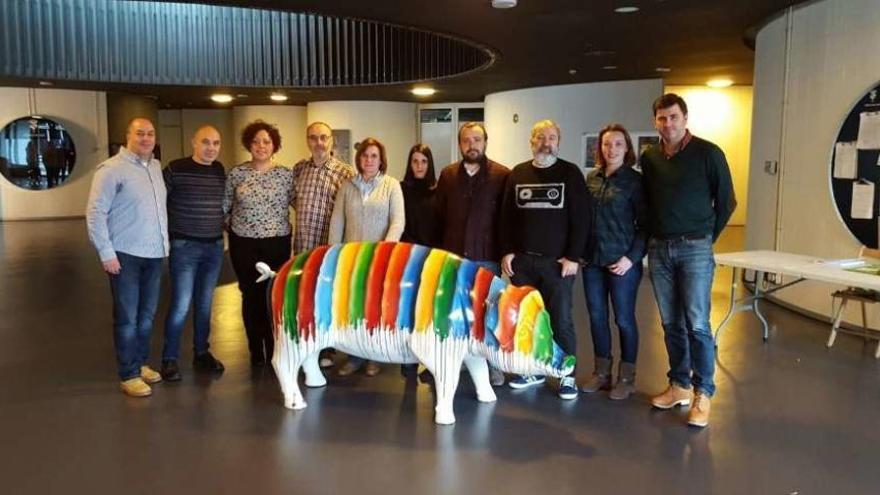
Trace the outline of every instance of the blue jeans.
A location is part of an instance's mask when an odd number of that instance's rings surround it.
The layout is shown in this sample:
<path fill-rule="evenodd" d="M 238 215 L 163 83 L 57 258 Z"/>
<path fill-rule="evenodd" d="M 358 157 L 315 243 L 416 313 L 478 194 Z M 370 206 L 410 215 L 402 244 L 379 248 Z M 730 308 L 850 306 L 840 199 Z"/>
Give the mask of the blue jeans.
<path fill-rule="evenodd" d="M 140 367 L 146 364 L 149 356 L 151 334 L 160 292 L 161 270 L 163 258 L 144 258 L 117 252 L 117 258 L 121 266 L 120 274 L 109 275 L 113 304 L 114 340 L 119 378 L 123 381 L 140 376 Z"/>
<path fill-rule="evenodd" d="M 165 322 L 165 339 L 162 357 L 163 361 L 179 359 L 180 340 L 187 314 L 192 303 L 193 309 L 193 348 L 195 356 L 208 352 L 213 294 L 220 273 L 223 259 L 223 241 L 202 242 L 183 239 L 173 239 L 171 243 L 169 263 L 171 282 L 171 302 Z"/>
<path fill-rule="evenodd" d="M 590 265 L 583 268 L 583 282 L 586 305 L 589 315 L 595 357 L 611 359 L 611 333 L 609 317 L 609 296 L 614 310 L 615 321 L 619 330 L 621 361 L 634 364 L 637 357 L 639 342 L 638 330 L 635 315 L 635 305 L 643 270 L 641 262 L 636 262 L 622 277 L 611 273 L 606 267 Z"/>
<path fill-rule="evenodd" d="M 663 326 L 670 367 L 667 375 L 670 382 L 685 388 L 693 388 L 711 397 L 715 391 L 714 377 L 715 357 L 714 341 L 709 321 L 711 301 L 711 293 L 715 264 L 712 249 L 712 236 L 696 239 L 650 240 L 648 253 L 651 279 Z"/>

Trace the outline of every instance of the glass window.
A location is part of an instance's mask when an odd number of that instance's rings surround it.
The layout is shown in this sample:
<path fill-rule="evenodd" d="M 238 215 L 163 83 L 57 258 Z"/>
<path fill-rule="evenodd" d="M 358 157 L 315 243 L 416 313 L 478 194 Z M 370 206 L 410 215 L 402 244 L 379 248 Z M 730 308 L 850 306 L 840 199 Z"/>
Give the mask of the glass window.
<path fill-rule="evenodd" d="M 60 185 L 66 181 L 72 172 L 76 158 L 75 146 L 71 137 L 63 125 L 52 120 L 37 116 L 30 116 L 17 119 L 5 126 L 0 133 L 0 172 L 9 181 L 21 188 L 35 190 L 49 189 Z"/>
<path fill-rule="evenodd" d="M 484 122 L 484 108 L 460 108 L 458 112 L 458 122 L 461 124 L 468 122 L 477 122 L 481 123 Z"/>
<path fill-rule="evenodd" d="M 420 109 L 420 123 L 435 123 L 452 122 L 452 109 L 441 109 L 429 108 L 429 109 Z"/>

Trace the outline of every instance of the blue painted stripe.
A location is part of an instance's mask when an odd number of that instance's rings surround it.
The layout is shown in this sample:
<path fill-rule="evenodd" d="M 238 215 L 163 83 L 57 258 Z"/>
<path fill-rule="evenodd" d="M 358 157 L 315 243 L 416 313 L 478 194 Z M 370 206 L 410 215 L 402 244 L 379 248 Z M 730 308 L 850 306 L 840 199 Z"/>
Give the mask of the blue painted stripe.
<path fill-rule="evenodd" d="M 342 245 L 335 245 L 329 248 L 324 258 L 320 269 L 315 292 L 315 319 L 318 332 L 327 332 L 332 324 L 332 302 L 333 289 L 338 259 Z"/>
<path fill-rule="evenodd" d="M 495 332 L 498 325 L 499 317 L 499 304 L 501 293 L 507 285 L 502 279 L 496 276 L 492 280 L 487 297 L 485 320 L 485 336 L 484 341 L 489 348 L 494 349 L 499 348 L 499 343 L 495 335 Z"/>
<path fill-rule="evenodd" d="M 458 270 L 454 298 L 451 312 L 449 319 L 451 335 L 455 338 L 468 338 L 473 319 L 473 310 L 470 293 L 473 287 L 478 266 L 470 260 L 463 260 Z"/>
<path fill-rule="evenodd" d="M 413 245 L 411 250 L 409 259 L 400 282 L 400 293 L 397 320 L 397 328 L 402 331 L 412 332 L 414 327 L 414 317 L 415 305 L 421 278 L 422 267 L 431 249 L 420 245 Z"/>

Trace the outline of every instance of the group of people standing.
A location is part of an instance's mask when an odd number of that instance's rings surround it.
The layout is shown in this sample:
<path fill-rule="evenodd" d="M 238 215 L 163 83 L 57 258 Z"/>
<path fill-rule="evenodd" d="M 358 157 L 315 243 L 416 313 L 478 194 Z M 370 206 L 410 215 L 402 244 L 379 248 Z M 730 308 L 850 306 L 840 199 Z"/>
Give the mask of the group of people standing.
<path fill-rule="evenodd" d="M 566 354 L 576 355 L 576 334 L 572 318 L 572 285 L 581 266 L 595 358 L 593 374 L 579 389 L 585 392 L 609 391 L 611 399 L 624 399 L 633 393 L 639 340 L 634 308 L 646 253 L 670 361 L 669 387 L 650 402 L 661 410 L 690 403 L 689 424 L 706 427 L 714 388 L 714 345 L 708 320 L 714 264 L 712 246 L 735 208 L 732 181 L 723 152 L 715 145 L 692 135 L 687 129 L 687 105 L 681 97 L 667 93 L 653 103 L 654 123 L 662 141 L 637 157 L 627 130 L 617 123 L 601 129 L 595 167 L 585 178 L 577 165 L 558 157 L 562 131 L 553 120 L 541 120 L 533 126 L 530 138 L 532 158 L 510 169 L 486 157 L 488 134 L 482 123 L 466 123 L 457 134 L 462 159 L 443 168 L 436 180 L 432 150 L 420 143 L 410 149 L 403 181 L 387 176 L 388 161 L 384 144 L 370 137 L 358 144 L 354 168 L 333 156 L 333 132 L 328 124 L 315 121 L 305 130 L 310 157 L 287 169 L 272 161 L 282 144 L 277 127 L 259 120 L 244 128 L 240 140 L 252 158 L 226 173 L 217 160 L 221 135 L 211 126 L 202 127 L 193 135 L 193 156 L 172 162 L 163 172 L 152 154 L 156 133 L 148 119 L 134 119 L 129 126 L 125 148 L 97 167 L 87 210 L 89 234 L 109 275 L 114 303 L 114 331 L 121 388 L 128 395 L 150 395 L 149 383 L 181 379 L 177 364 L 180 335 L 189 306 L 194 305 L 194 368 L 222 372 L 223 366 L 208 350 L 211 298 L 222 259 L 224 230 L 228 233 L 230 257 L 242 292 L 242 312 L 253 367 L 272 359 L 273 344 L 266 306 L 266 282 L 257 283 L 256 261 L 264 261 L 276 270 L 291 256 L 323 244 L 354 241 L 405 241 L 441 248 L 471 260 L 497 275 L 506 274 L 514 284 L 535 286 L 543 296 L 557 342 Z M 161 373 L 147 367 L 149 339 L 158 298 L 161 261 L 169 253 L 172 287 Z M 362 368 L 369 377 L 381 372 L 378 365 L 351 355 L 337 373 L 348 376 Z M 613 380 L 609 300 L 621 338 L 617 377 Z M 579 393 L 574 372 L 560 380 L 557 392 L 562 399 L 574 399 Z M 521 376 L 510 379 L 511 388 L 526 388 L 542 384 L 544 377 Z M 331 352 L 321 355 L 322 368 L 336 365 Z M 504 384 L 504 374 L 491 369 L 492 385 Z M 295 230 L 288 219 L 291 206 L 295 212 Z M 403 366 L 404 375 L 415 374 L 415 367 Z"/>

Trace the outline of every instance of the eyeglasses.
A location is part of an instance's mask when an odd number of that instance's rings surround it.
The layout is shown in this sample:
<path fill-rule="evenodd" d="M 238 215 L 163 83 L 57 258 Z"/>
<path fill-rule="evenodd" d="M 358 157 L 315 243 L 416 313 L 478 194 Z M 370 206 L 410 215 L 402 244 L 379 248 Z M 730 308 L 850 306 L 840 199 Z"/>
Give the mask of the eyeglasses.
<path fill-rule="evenodd" d="M 310 134 L 307 137 L 309 141 L 318 142 L 323 142 L 321 143 L 328 142 L 331 138 L 332 140 L 332 136 L 327 134 L 315 135 Z"/>

